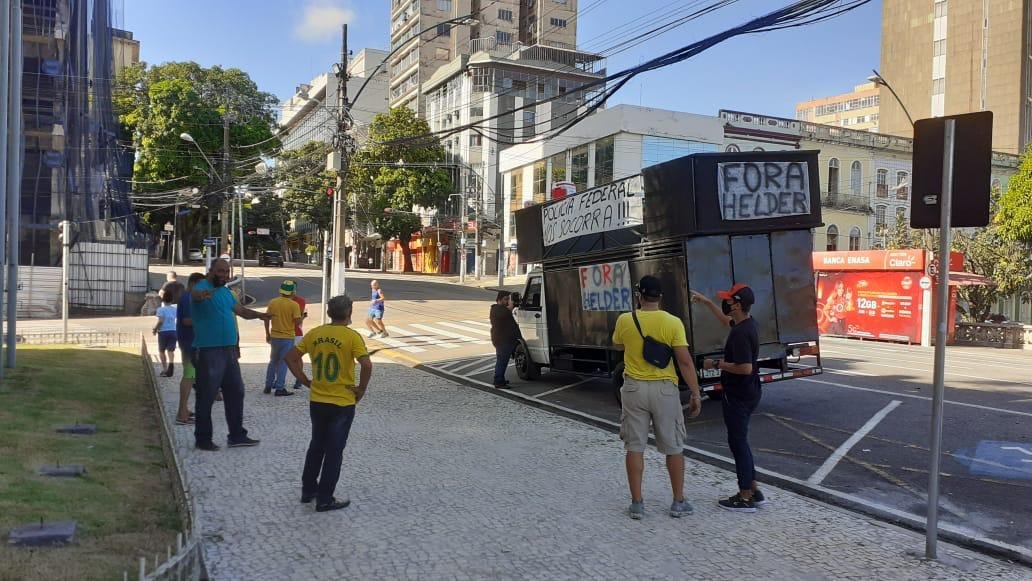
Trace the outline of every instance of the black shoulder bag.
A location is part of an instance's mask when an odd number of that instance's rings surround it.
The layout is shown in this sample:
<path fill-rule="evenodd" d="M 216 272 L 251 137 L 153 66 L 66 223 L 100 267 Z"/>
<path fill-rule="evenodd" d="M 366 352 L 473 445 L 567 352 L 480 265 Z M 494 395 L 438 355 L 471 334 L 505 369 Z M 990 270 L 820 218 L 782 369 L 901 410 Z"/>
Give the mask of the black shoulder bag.
<path fill-rule="evenodd" d="M 636 316 L 636 312 L 632 310 L 632 318 L 637 329 L 643 340 L 643 359 L 658 368 L 664 369 L 669 365 L 673 355 L 673 349 L 669 346 L 649 336 L 644 335 L 639 322 Z"/>

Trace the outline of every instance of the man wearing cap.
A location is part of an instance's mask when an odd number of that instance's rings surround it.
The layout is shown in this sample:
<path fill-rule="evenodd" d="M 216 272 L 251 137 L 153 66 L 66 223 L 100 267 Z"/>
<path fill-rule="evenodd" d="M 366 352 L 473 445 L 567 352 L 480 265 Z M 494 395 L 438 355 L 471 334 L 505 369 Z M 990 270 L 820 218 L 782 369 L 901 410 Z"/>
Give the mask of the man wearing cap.
<path fill-rule="evenodd" d="M 280 296 L 269 302 L 266 311 L 271 317 L 265 322 L 266 340 L 270 345 L 270 359 L 267 368 L 264 393 L 268 394 L 274 391 L 276 396 L 291 396 L 294 392 L 285 389 L 285 385 L 287 369 L 286 354 L 294 347 L 295 329 L 302 319 L 300 306 L 291 298 L 295 295 L 296 283 L 292 280 L 284 280 L 280 287 Z"/>
<path fill-rule="evenodd" d="M 689 418 L 697 417 L 701 411 L 701 395 L 696 372 L 688 346 L 684 324 L 680 319 L 660 309 L 662 293 L 660 280 L 653 276 L 643 276 L 637 287 L 638 310 L 621 314 L 617 319 L 613 335 L 613 348 L 623 350 L 624 382 L 621 391 L 622 410 L 620 435 L 625 444 L 625 463 L 631 497 L 629 516 L 637 520 L 644 516 L 642 481 L 644 469 L 644 452 L 652 425 L 655 435 L 656 449 L 665 455 L 673 496 L 669 516 L 676 518 L 691 514 L 693 509 L 683 496 L 684 468 L 683 446 L 686 433 L 675 362 L 690 389 Z M 664 367 L 658 367 L 644 357 L 645 336 L 669 347 L 673 355 Z"/>
<path fill-rule="evenodd" d="M 721 303 L 720 308 L 711 300 L 700 293 L 692 292 L 692 301 L 705 304 L 721 323 L 730 327 L 723 354 L 723 359 L 704 359 L 704 369 L 720 369 L 721 375 L 723 416 L 728 434 L 728 444 L 735 461 L 739 492 L 729 498 L 720 500 L 719 506 L 727 510 L 739 512 L 755 512 L 758 506 L 765 504 L 766 500 L 756 484 L 754 460 L 748 440 L 748 427 L 751 416 L 760 401 L 762 393 L 757 364 L 759 348 L 757 324 L 750 314 L 750 310 L 755 301 L 753 290 L 745 283 L 736 283 L 730 290 L 718 292 Z"/>

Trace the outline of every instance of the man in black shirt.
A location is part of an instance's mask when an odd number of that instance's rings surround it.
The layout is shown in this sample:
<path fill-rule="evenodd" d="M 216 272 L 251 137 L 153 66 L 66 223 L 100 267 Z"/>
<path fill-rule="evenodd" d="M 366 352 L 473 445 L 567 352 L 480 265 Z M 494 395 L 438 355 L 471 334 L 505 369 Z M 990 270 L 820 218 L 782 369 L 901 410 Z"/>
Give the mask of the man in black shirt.
<path fill-rule="evenodd" d="M 505 379 L 505 372 L 520 337 L 520 333 L 512 312 L 514 307 L 510 293 L 506 291 L 499 291 L 496 298 L 496 304 L 491 306 L 489 317 L 491 325 L 491 339 L 496 351 L 496 363 L 493 382 L 494 387 L 500 389 L 508 389 L 508 383 Z"/>
<path fill-rule="evenodd" d="M 727 499 L 719 500 L 718 505 L 725 509 L 740 512 L 755 512 L 757 507 L 767 502 L 755 482 L 755 468 L 752 453 L 748 441 L 748 426 L 750 418 L 759 403 L 762 394 L 757 365 L 759 342 L 756 321 L 748 314 L 756 299 L 752 289 L 744 283 L 737 283 L 730 290 L 718 292 L 718 296 L 722 301 L 720 307 L 703 295 L 693 292 L 692 301 L 706 304 L 721 323 L 730 327 L 722 359 L 706 359 L 703 363 L 704 369 L 719 369 L 721 374 L 723 418 L 728 432 L 728 443 L 735 461 L 739 492 Z"/>

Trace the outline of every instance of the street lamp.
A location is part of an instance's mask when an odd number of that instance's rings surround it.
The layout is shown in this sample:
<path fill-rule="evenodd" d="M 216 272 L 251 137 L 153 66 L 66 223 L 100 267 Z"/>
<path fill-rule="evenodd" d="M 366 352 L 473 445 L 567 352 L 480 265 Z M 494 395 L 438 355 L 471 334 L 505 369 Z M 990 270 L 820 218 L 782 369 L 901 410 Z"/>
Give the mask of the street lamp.
<path fill-rule="evenodd" d="M 907 117 L 912 127 L 914 125 L 914 121 L 906 107 L 900 98 L 886 79 L 884 79 L 877 70 L 872 69 L 873 74 L 867 78 L 869 82 L 886 87 L 890 92 L 900 106 Z"/>
<path fill-rule="evenodd" d="M 211 169 L 214 175 L 218 175 L 218 172 L 211 161 L 200 146 L 196 141 L 192 135 L 186 132 L 180 133 L 180 138 L 184 141 L 186 141 L 194 144 Z"/>

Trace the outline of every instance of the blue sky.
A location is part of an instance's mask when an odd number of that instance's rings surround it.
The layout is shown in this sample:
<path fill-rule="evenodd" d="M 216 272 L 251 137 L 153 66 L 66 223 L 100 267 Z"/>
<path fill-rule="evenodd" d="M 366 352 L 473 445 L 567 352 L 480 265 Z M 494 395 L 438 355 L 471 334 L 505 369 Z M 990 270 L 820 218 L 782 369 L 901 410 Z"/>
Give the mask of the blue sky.
<path fill-rule="evenodd" d="M 349 48 L 355 52 L 365 47 L 388 48 L 389 0 L 178 0 L 169 3 L 152 0 L 114 0 L 120 23 L 141 41 L 142 58 L 150 64 L 181 59 L 244 69 L 265 90 L 284 98 L 339 58 L 341 21 L 349 20 Z M 611 101 L 713 115 L 721 108 L 792 117 L 797 101 L 845 92 L 863 81 L 879 63 L 881 0 L 875 1 L 827 23 L 731 39 L 688 61 L 636 78 Z M 786 5 L 792 0 L 741 0 L 735 4 L 610 58 L 606 66 L 613 73 Z M 668 6 L 684 6 L 693 2 L 662 0 L 581 0 L 577 42 L 586 50 L 602 50 L 619 39 L 617 27 L 651 11 L 669 12 Z"/>

